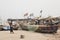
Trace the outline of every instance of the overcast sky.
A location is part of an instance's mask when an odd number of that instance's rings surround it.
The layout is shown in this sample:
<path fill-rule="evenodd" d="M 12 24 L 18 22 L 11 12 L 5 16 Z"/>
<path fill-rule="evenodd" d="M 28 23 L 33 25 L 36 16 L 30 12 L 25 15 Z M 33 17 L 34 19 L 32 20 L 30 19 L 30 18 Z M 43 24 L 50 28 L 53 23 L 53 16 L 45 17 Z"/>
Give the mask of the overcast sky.
<path fill-rule="evenodd" d="M 42 15 L 43 13 L 42 17 L 53 16 L 60 16 L 60 0 L 0 0 L 0 17 L 4 19 L 13 18 L 23 18 L 23 15 L 28 12 L 30 15 L 30 13 L 34 13 L 34 16 L 39 16 L 40 14 L 40 10 L 42 9 L 43 10 Z"/>

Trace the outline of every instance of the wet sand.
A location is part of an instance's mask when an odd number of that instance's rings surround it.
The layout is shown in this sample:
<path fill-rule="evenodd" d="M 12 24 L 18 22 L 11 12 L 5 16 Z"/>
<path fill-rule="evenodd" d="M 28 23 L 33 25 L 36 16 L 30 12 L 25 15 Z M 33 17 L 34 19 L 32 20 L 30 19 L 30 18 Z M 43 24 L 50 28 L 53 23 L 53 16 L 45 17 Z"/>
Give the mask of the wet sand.
<path fill-rule="evenodd" d="M 19 30 L 18 31 L 14 31 L 14 34 L 10 34 L 10 32 L 8 31 L 0 31 L 0 40 L 60 40 L 60 30 L 57 30 L 59 31 L 55 34 L 49 34 L 37 33 L 29 31 L 25 31 Z M 20 38 L 22 34 L 23 36 L 24 34 L 24 38 Z"/>

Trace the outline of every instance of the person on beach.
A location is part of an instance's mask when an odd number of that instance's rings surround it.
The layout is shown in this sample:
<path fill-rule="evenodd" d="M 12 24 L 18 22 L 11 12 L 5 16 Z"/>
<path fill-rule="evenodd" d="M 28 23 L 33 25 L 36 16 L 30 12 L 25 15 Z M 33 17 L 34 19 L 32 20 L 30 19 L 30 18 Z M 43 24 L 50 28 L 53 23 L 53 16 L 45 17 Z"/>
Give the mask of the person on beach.
<path fill-rule="evenodd" d="M 12 19 L 9 23 L 10 27 L 10 33 L 14 33 L 13 30 L 12 23 Z"/>

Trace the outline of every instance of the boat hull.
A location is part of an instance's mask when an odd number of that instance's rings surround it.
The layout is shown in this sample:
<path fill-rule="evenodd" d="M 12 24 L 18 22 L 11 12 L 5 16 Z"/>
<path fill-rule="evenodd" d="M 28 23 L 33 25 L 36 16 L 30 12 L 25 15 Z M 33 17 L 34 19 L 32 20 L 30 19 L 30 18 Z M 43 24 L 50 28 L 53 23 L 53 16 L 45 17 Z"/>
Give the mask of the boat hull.
<path fill-rule="evenodd" d="M 59 26 L 52 26 L 48 27 L 40 27 L 34 32 L 38 32 L 47 33 L 57 33 L 58 27 Z"/>
<path fill-rule="evenodd" d="M 29 25 L 21 28 L 23 29 L 21 30 L 26 30 L 31 31 L 44 33 L 56 33 L 58 29 L 58 26 L 54 25 L 47 27 L 49 26 L 42 26 L 38 25 L 40 26 L 34 25 Z"/>

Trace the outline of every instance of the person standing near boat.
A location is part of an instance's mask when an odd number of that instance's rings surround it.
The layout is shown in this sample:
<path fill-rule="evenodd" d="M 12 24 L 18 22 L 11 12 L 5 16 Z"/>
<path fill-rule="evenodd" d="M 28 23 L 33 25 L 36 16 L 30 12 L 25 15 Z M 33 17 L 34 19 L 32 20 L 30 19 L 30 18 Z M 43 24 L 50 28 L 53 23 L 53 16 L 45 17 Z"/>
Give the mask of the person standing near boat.
<path fill-rule="evenodd" d="M 10 33 L 14 33 L 13 30 L 12 23 L 12 19 L 10 22 L 9 20 L 10 29 Z"/>

